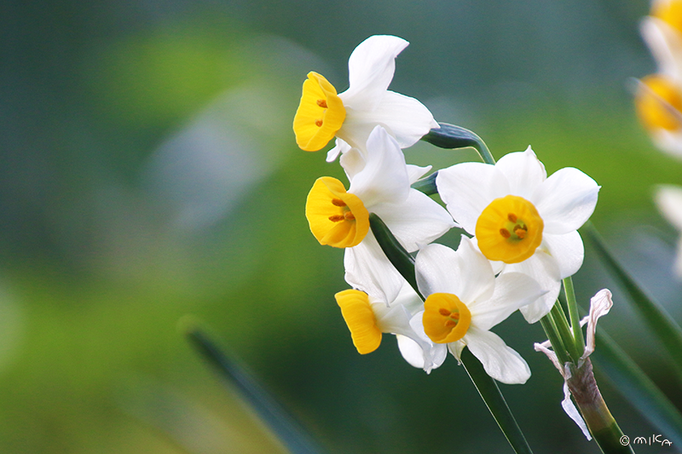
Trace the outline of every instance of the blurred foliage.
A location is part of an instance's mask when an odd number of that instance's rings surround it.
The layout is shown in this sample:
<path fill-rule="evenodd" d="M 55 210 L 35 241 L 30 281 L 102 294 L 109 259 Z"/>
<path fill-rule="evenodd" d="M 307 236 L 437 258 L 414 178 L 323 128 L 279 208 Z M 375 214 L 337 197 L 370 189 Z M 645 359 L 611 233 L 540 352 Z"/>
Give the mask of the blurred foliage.
<path fill-rule="evenodd" d="M 279 446 L 190 349 L 175 325 L 188 312 L 203 320 L 333 452 L 502 452 L 508 448 L 465 374 L 452 358 L 429 376 L 405 364 L 389 336 L 378 351 L 364 358 L 356 354 L 332 296 L 345 287 L 341 251 L 320 247 L 309 232 L 302 208 L 311 183 L 320 175 L 343 176 L 339 167 L 324 163 L 324 153 L 308 154 L 296 149 L 290 125 L 305 74 L 312 69 L 322 72 L 341 90 L 346 89 L 346 56 L 369 34 L 393 33 L 413 42 L 399 59 L 393 89 L 424 100 L 439 120 L 471 128 L 485 140 L 496 157 L 532 146 L 549 171 L 575 165 L 603 185 L 594 219 L 630 269 L 680 321 L 679 284 L 672 282 L 672 231 L 653 209 L 651 185 L 680 182 L 682 165 L 656 151 L 635 120 L 626 78 L 650 73 L 653 65 L 637 34 L 637 21 L 649 8 L 644 3 L 584 0 L 572 5 L 529 0 L 521 2 L 344 2 L 251 2 L 12 2 L 0 19 L 0 259 L 0 385 L 5 392 L 0 412 L 0 451 L 11 453 L 151 453 L 278 452 Z M 501 386 L 536 452 L 597 452 L 560 409 L 561 381 L 550 363 L 532 350 L 532 342 L 544 340 L 541 330 L 514 316 L 496 330 L 529 361 L 534 375 L 526 386 Z M 602 324 L 668 394 L 682 400 L 652 342 L 616 290 L 616 306 Z M 634 436 L 654 433 L 605 381 L 603 392 L 625 433 Z M 452 153 L 421 143 L 406 152 L 408 162 L 440 168 L 475 156 L 470 152 Z M 575 281 L 582 302 L 610 282 L 588 253 L 587 262 Z M 457 243 L 454 231 L 442 242 Z"/>

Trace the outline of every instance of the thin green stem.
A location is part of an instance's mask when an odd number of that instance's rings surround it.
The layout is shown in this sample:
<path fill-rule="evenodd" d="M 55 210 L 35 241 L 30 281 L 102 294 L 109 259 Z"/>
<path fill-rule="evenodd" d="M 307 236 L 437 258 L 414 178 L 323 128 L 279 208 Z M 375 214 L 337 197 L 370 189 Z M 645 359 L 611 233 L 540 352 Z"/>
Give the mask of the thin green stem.
<path fill-rule="evenodd" d="M 546 314 L 540 321 L 544 331 L 555 353 L 560 364 L 564 364 L 570 361 L 570 358 L 565 347 L 563 342 L 558 334 L 556 326 L 550 314 Z"/>
<path fill-rule="evenodd" d="M 572 360 L 571 362 L 578 364 L 584 350 L 579 351 L 576 345 L 564 312 L 557 300 L 550 313 L 550 315 L 553 319 L 560 337 L 563 341 L 565 347 Z"/>
<path fill-rule="evenodd" d="M 563 280 L 563 287 L 566 298 L 570 322 L 572 330 L 574 343 L 581 356 L 585 348 L 585 343 L 581 327 L 580 326 L 580 320 L 577 301 L 576 298 L 572 278 L 569 276 Z"/>

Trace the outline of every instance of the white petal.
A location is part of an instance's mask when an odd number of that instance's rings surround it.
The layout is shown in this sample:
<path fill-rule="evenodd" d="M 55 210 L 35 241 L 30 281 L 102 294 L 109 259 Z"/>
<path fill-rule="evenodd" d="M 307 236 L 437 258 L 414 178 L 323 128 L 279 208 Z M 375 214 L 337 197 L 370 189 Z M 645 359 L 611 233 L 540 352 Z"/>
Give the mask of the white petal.
<path fill-rule="evenodd" d="M 583 225 L 593 213 L 597 202 L 598 194 L 600 188 L 593 179 L 578 169 L 572 168 L 563 168 L 551 175 L 542 185 L 537 188 L 530 201 L 534 204 L 544 222 L 544 232 L 552 234 L 564 234 L 577 229 Z"/>
<path fill-rule="evenodd" d="M 557 235 L 543 234 L 543 246 L 552 257 L 556 260 L 559 270 L 559 278 L 562 279 L 573 275 L 579 270 L 582 265 L 584 257 L 584 246 L 582 240 L 577 230 L 563 235 Z"/>
<path fill-rule="evenodd" d="M 547 176 L 544 165 L 540 162 L 530 146 L 523 152 L 519 152 L 509 153 L 502 157 L 495 165 L 506 177 L 509 183 L 511 194 L 530 199 L 534 190 L 544 182 Z"/>
<path fill-rule="evenodd" d="M 367 148 L 366 163 L 363 169 L 353 176 L 348 192 L 355 194 L 362 200 L 366 208 L 371 211 L 372 206 L 379 203 L 392 202 L 399 202 L 406 199 L 410 190 L 410 185 L 405 160 L 402 151 L 394 139 L 390 137 L 384 128 L 377 126 L 370 135 L 367 141 Z"/>
<path fill-rule="evenodd" d="M 422 367 L 428 374 L 433 369 L 440 367 L 444 361 L 447 355 L 447 347 L 443 344 L 436 344 L 432 342 L 424 332 L 422 319 L 423 317 L 423 310 L 413 316 L 410 322 L 413 334 L 408 338 L 419 348 L 419 352 L 414 352 L 414 346 L 406 342 L 411 349 L 407 352 L 403 352 L 403 347 L 400 345 L 401 352 L 407 361 L 414 365 L 411 361 L 423 365 L 417 367 Z M 414 353 L 422 355 L 419 362 L 415 357 Z M 405 354 L 411 352 L 409 360 Z"/>
<path fill-rule="evenodd" d="M 487 300 L 493 295 L 495 284 L 495 278 L 491 264 L 473 244 L 471 240 L 463 234 L 457 252 L 460 258 L 461 273 L 457 279 L 459 288 L 456 294 L 462 302 L 468 305 L 479 300 Z"/>
<path fill-rule="evenodd" d="M 654 200 L 659 210 L 669 223 L 670 222 L 677 230 L 682 230 L 682 187 L 671 185 L 659 185 L 656 189 Z"/>
<path fill-rule="evenodd" d="M 409 252 L 414 252 L 422 245 L 430 243 L 455 226 L 451 216 L 444 208 L 432 199 L 419 191 L 410 189 L 406 200 L 393 204 L 378 204 L 371 208 L 386 224 L 394 235 Z"/>
<path fill-rule="evenodd" d="M 475 225 L 482 211 L 495 199 L 509 194 L 509 185 L 503 174 L 493 166 L 488 164 L 467 162 L 454 165 L 448 168 L 439 170 L 436 180 L 436 184 L 440 195 L 456 222 L 460 224 L 467 232 L 473 235 L 475 231 Z"/>
<path fill-rule="evenodd" d="M 419 344 L 408 337 L 398 334 L 396 337 L 400 353 L 407 362 L 414 367 L 424 369 L 425 362 L 423 350 L 419 345 Z"/>
<path fill-rule="evenodd" d="M 535 323 L 548 313 L 556 301 L 559 293 L 561 284 L 559 274 L 559 269 L 556 260 L 544 251 L 538 249 L 534 255 L 523 262 L 516 264 L 510 264 L 505 267 L 503 273 L 512 272 L 519 272 L 527 275 L 534 279 L 540 286 L 542 290 L 546 292 L 532 303 L 519 309 L 528 323 Z"/>
<path fill-rule="evenodd" d="M 505 273 L 495 279 L 495 289 L 491 298 L 483 301 L 477 301 L 468 305 L 472 318 L 471 323 L 481 330 L 488 330 L 507 318 L 516 310 L 533 302 L 544 293 L 539 284 L 532 278 L 524 274 L 516 272 Z"/>
<path fill-rule="evenodd" d="M 408 176 L 410 184 L 414 183 L 424 176 L 424 175 L 430 171 L 432 167 L 431 165 L 423 167 L 408 164 L 407 166 L 408 172 Z"/>
<path fill-rule="evenodd" d="M 359 289 L 374 297 L 388 303 L 392 302 L 398 295 L 402 287 L 404 279 L 390 262 L 381 249 L 376 240 L 370 231 L 360 244 L 354 247 L 346 248 L 344 253 L 345 281 L 354 288 Z"/>
<path fill-rule="evenodd" d="M 348 148 L 342 155 L 339 161 L 346 174 L 349 181 L 353 181 L 356 175 L 364 169 L 366 165 L 366 158 L 364 153 L 360 149 L 348 147 Z"/>
<path fill-rule="evenodd" d="M 526 382 L 531 374 L 530 368 L 524 359 L 514 350 L 506 345 L 502 339 L 494 333 L 470 327 L 467 333 L 463 339 L 466 343 L 471 352 L 482 364 L 487 374 L 493 378 L 503 383 L 510 384 L 522 384 Z"/>
<path fill-rule="evenodd" d="M 349 77 L 349 89 L 340 95 L 344 103 L 354 108 L 371 109 L 378 104 L 389 85 L 393 77 L 395 69 L 395 58 L 410 43 L 399 37 L 383 35 L 376 35 L 368 38 L 357 46 L 352 53 L 348 61 Z"/>
<path fill-rule="evenodd" d="M 417 255 L 415 261 L 415 269 L 418 286 L 420 291 L 425 297 L 433 293 L 448 293 L 457 294 L 459 286 L 458 287 L 461 264 L 461 260 L 455 251 L 448 247 L 438 244 L 433 243 L 422 248 Z"/>
<path fill-rule="evenodd" d="M 350 150 L 351 146 L 347 143 L 341 139 L 337 138 L 334 147 L 330 149 L 327 155 L 326 160 L 328 162 L 333 162 L 339 155 L 344 153 Z"/>
<path fill-rule="evenodd" d="M 372 110 L 363 115 L 365 121 L 371 121 L 385 127 L 398 142 L 401 148 L 406 148 L 412 146 L 433 128 L 439 127 L 432 114 L 424 104 L 414 98 L 390 91 L 387 91 L 379 104 Z M 355 122 L 355 117 L 350 119 Z"/>

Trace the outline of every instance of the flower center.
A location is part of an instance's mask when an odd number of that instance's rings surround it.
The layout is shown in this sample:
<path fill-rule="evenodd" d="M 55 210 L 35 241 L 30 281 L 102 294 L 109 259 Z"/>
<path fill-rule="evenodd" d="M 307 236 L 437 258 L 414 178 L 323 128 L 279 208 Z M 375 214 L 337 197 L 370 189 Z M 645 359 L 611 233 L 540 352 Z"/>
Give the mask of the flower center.
<path fill-rule="evenodd" d="M 682 1 L 678 0 L 672 0 L 668 1 L 659 1 L 655 2 L 651 12 L 651 15 L 660 19 L 679 32 L 682 32 Z"/>
<path fill-rule="evenodd" d="M 369 231 L 369 213 L 360 199 L 356 195 L 347 192 L 341 181 L 331 177 L 320 177 L 314 184 L 308 195 L 306 205 L 306 215 L 312 233 L 321 244 L 341 248 L 352 247 L 357 245 L 362 241 Z"/>
<path fill-rule="evenodd" d="M 532 203 L 521 197 L 510 195 L 493 200 L 483 211 L 477 221 L 475 232 L 479 248 L 484 255 L 490 260 L 508 263 L 519 263 L 531 257 L 542 241 L 542 235 L 544 224 L 536 209 Z"/>
<path fill-rule="evenodd" d="M 461 339 L 466 333 L 470 325 L 471 319 L 471 314 L 468 308 L 456 295 L 448 293 L 434 293 L 429 295 L 424 303 L 424 308 L 423 323 L 425 332 L 430 339 L 436 343 L 450 343 Z"/>
<path fill-rule="evenodd" d="M 377 323 L 375 315 L 371 307 L 368 295 L 362 291 L 354 290 L 346 290 L 336 294 L 335 297 L 337 303 L 341 309 L 342 315 L 350 331 L 354 345 L 360 354 L 364 354 L 371 353 L 379 347 L 382 336 L 381 330 L 377 327 Z"/>
<path fill-rule="evenodd" d="M 636 95 L 636 104 L 637 112 L 641 121 L 648 130 L 655 130 L 660 128 L 671 131 L 682 128 L 682 94 L 677 86 L 672 81 L 665 77 L 660 75 L 650 75 L 641 80 L 642 85 L 639 89 Z"/>
<path fill-rule="evenodd" d="M 321 74 L 310 72 L 307 79 L 304 83 L 300 103 L 294 118 L 293 128 L 296 136 L 296 141 L 300 148 L 306 151 L 316 151 L 321 149 L 333 138 L 344 122 L 346 114 L 345 108 L 334 87 Z"/>

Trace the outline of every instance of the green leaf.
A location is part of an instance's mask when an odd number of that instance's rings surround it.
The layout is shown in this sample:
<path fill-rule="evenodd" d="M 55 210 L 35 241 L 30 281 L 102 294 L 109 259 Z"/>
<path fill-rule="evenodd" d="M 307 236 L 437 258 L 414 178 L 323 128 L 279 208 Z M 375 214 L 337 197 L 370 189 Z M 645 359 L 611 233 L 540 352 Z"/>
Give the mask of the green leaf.
<path fill-rule="evenodd" d="M 532 452 L 526 440 L 496 383 L 485 371 L 478 359 L 465 348 L 461 356 L 461 360 L 468 374 L 498 425 L 514 450 L 518 454 Z M 375 214 L 370 214 L 370 225 L 373 233 L 382 249 L 393 265 L 423 299 L 418 289 L 416 281 L 414 259 L 400 244 L 382 220 Z"/>
<path fill-rule="evenodd" d="M 432 129 L 421 139 L 438 147 L 448 149 L 455 149 L 468 147 L 472 147 L 476 149 L 484 162 L 493 165 L 495 161 L 486 144 L 480 137 L 470 130 L 458 126 L 445 123 L 439 123 L 440 127 Z"/>
<path fill-rule="evenodd" d="M 248 371 L 235 360 L 220 350 L 209 336 L 196 326 L 191 326 L 186 329 L 187 337 L 193 346 L 214 366 L 221 376 L 231 384 L 287 448 L 293 454 L 317 454 L 325 452 L 318 447 L 311 437 L 303 428 L 285 409 L 276 399 L 263 388 Z"/>
<path fill-rule="evenodd" d="M 627 400 L 647 419 L 660 430 L 664 437 L 669 438 L 675 445 L 682 445 L 682 415 L 679 411 L 642 370 L 617 344 L 601 327 L 596 333 L 596 341 L 597 347 L 591 356 L 599 371 L 604 373 L 614 384 L 623 396 Z"/>
<path fill-rule="evenodd" d="M 682 380 L 682 329 L 659 303 L 637 284 L 627 271 L 623 268 L 610 251 L 594 226 L 588 223 L 583 228 L 598 254 L 609 271 L 624 291 L 629 295 L 630 299 L 649 329 L 651 333 L 659 339 L 672 359 L 679 379 Z"/>
<path fill-rule="evenodd" d="M 466 348 L 462 351 L 461 357 L 461 361 L 473 383 L 499 427 L 516 453 L 533 453 L 525 437 L 507 404 L 494 379 L 487 374 L 479 360 Z"/>

